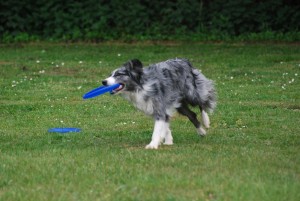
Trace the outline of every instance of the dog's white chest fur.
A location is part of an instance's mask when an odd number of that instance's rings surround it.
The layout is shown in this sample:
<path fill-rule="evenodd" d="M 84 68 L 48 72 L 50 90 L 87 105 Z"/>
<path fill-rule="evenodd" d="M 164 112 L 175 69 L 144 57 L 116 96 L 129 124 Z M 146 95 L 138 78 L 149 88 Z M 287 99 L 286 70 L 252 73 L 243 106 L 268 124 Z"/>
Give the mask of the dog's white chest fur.
<path fill-rule="evenodd" d="M 145 100 L 144 97 L 143 92 L 133 92 L 131 93 L 124 93 L 122 94 L 124 98 L 133 103 L 134 106 L 148 115 L 152 115 L 154 110 L 153 107 L 153 103 L 151 99 Z"/>

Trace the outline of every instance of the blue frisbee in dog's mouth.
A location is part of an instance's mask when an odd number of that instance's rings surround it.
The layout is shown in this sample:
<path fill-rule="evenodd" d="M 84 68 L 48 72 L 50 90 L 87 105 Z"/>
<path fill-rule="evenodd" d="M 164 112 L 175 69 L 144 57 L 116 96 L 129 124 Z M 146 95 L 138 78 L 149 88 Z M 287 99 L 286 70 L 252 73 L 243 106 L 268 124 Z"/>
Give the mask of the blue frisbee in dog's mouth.
<path fill-rule="evenodd" d="M 82 130 L 79 128 L 52 128 L 48 130 L 48 132 L 55 133 L 66 133 L 75 132 L 79 132 Z"/>
<path fill-rule="evenodd" d="M 113 85 L 107 86 L 101 86 L 92 90 L 84 95 L 83 98 L 84 99 L 93 98 L 93 97 L 101 95 L 107 92 L 110 92 L 112 94 L 116 93 L 116 92 L 121 90 L 125 87 L 123 86 L 125 85 L 121 84 L 118 83 Z"/>

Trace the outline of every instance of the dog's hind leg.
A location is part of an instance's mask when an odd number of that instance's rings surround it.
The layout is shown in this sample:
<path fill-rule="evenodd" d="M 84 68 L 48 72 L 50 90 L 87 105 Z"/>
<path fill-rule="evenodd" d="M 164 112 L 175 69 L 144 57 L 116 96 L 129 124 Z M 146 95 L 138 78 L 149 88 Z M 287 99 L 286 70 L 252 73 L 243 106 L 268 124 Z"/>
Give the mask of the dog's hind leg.
<path fill-rule="evenodd" d="M 208 114 L 200 107 L 202 106 L 199 106 L 201 113 L 202 117 L 202 121 L 205 127 L 208 128 L 210 127 L 210 120 Z"/>
<path fill-rule="evenodd" d="M 182 103 L 181 107 L 177 108 L 177 111 L 181 114 L 188 117 L 191 122 L 193 123 L 197 130 L 197 133 L 202 136 L 206 135 L 206 132 L 202 127 L 199 121 L 198 121 L 196 113 L 195 113 L 189 109 L 188 105 L 186 103 Z"/>

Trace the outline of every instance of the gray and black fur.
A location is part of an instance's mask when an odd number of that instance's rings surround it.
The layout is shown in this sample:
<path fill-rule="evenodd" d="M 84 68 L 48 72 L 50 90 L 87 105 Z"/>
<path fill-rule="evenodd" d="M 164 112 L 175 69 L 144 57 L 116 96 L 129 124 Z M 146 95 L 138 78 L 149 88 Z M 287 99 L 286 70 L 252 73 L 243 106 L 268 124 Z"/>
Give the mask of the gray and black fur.
<path fill-rule="evenodd" d="M 204 135 L 205 131 L 198 120 L 196 113 L 190 110 L 189 106 L 197 106 L 201 110 L 203 122 L 206 127 L 209 127 L 209 119 L 206 112 L 213 111 L 216 106 L 216 94 L 213 82 L 205 77 L 200 71 L 193 67 L 189 61 L 184 59 L 172 59 L 152 65 L 144 69 L 142 64 L 138 59 L 133 59 L 114 71 L 110 77 L 103 81 L 103 85 L 110 85 L 121 82 L 122 86 L 114 92 L 116 93 L 120 92 L 120 94 L 130 101 L 138 108 L 147 114 L 153 116 L 155 121 L 166 122 L 160 127 L 165 127 L 167 129 L 159 132 L 168 132 L 170 117 L 176 109 L 181 114 L 187 116 L 197 129 L 199 134 Z M 157 148 L 158 146 L 150 147 L 151 148 Z M 162 139 L 166 136 L 162 135 Z"/>

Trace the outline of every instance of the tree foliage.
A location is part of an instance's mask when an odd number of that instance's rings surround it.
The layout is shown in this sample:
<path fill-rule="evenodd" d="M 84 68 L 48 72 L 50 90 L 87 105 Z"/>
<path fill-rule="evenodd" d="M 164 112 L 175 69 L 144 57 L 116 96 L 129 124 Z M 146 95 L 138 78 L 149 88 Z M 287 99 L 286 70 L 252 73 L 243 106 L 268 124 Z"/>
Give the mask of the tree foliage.
<path fill-rule="evenodd" d="M 267 32 L 276 32 L 281 33 L 294 32 L 299 33 L 300 11 L 300 5 L 298 1 L 288 0 L 230 0 L 226 1 L 220 0 L 171 0 L 167 1 L 155 0 L 129 0 L 125 1 L 117 0 L 87 0 L 83 1 L 75 0 L 68 0 L 64 1 L 56 0 L 41 0 L 37 1 L 29 0 L 10 0 L 0 2 L 0 38 L 20 38 L 31 40 L 32 38 L 53 39 L 78 40 L 95 40 L 136 38 L 152 38 L 167 39 L 171 37 L 179 36 L 214 35 L 238 36 L 244 34 Z"/>

